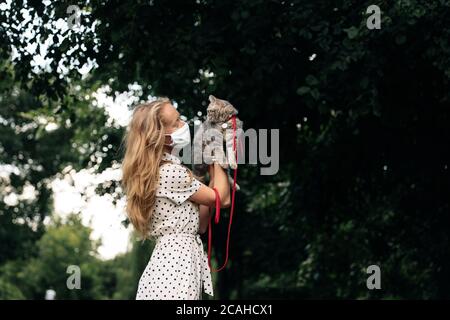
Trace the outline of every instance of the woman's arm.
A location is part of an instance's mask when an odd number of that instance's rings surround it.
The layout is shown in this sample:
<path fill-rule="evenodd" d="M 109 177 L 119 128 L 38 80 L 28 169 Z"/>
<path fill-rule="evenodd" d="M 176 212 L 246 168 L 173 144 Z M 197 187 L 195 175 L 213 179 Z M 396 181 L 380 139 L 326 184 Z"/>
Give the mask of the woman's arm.
<path fill-rule="evenodd" d="M 210 207 L 200 204 L 199 207 L 199 233 L 202 234 L 206 232 L 210 219 L 211 216 Z M 210 180 L 209 181 L 209 187 L 212 188 L 214 187 L 214 168 L 213 166 L 209 166 L 208 168 Z"/>
<path fill-rule="evenodd" d="M 220 196 L 221 202 L 221 207 L 229 207 L 230 205 L 230 186 L 227 174 L 223 168 L 217 163 L 215 163 L 214 162 L 212 170 L 211 168 L 212 173 L 212 177 L 213 183 L 212 187 L 216 188 Z"/>
<path fill-rule="evenodd" d="M 203 182 L 198 190 L 188 199 L 200 205 L 204 205 L 208 207 L 215 207 L 215 193 L 212 187 L 216 188 L 219 194 L 220 198 L 220 203 L 222 208 L 229 207 L 230 205 L 230 188 L 228 179 L 227 175 L 222 167 L 216 163 L 210 165 L 210 182 L 214 183 L 210 187 L 205 185 L 204 186 Z"/>

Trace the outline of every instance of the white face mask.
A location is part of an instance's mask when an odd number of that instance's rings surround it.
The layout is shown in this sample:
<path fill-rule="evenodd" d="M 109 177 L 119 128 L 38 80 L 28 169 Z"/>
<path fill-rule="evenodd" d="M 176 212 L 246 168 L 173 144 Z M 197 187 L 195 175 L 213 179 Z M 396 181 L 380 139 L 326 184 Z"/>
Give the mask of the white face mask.
<path fill-rule="evenodd" d="M 190 131 L 189 127 L 187 123 L 183 123 L 185 124 L 180 128 L 179 128 L 172 133 L 170 134 L 165 134 L 171 136 L 172 142 L 171 144 L 166 144 L 175 148 L 180 148 L 180 149 L 190 144 L 191 140 Z"/>

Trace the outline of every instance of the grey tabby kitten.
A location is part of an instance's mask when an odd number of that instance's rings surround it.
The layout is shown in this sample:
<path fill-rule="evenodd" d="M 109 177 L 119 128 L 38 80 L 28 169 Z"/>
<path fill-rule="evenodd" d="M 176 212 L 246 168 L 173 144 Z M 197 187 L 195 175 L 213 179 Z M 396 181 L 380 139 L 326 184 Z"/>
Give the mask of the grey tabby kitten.
<path fill-rule="evenodd" d="M 231 116 L 239 114 L 237 109 L 227 101 L 215 97 L 210 94 L 209 99 L 210 103 L 207 108 L 207 116 L 205 120 L 196 131 L 193 141 L 194 155 L 194 164 L 193 168 L 194 174 L 203 178 L 207 171 L 208 164 L 211 164 L 215 160 L 225 169 L 236 169 L 237 165 L 234 151 L 233 150 L 233 133 Z M 236 136 L 239 140 L 243 126 L 243 122 L 236 117 Z M 230 170 L 228 170 L 228 177 L 231 185 L 233 183 L 233 179 L 230 174 Z M 226 149 L 223 148 L 224 141 Z M 237 190 L 240 187 L 236 184 Z M 222 135 L 223 139 L 219 141 Z"/>

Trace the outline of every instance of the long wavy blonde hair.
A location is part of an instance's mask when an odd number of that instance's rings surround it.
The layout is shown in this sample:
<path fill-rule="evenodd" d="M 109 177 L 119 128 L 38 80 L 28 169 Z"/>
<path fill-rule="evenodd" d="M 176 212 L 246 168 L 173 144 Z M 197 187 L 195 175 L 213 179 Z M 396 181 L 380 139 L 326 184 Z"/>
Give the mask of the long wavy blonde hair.
<path fill-rule="evenodd" d="M 165 138 L 161 113 L 162 107 L 166 104 L 172 102 L 167 97 L 163 97 L 151 102 L 139 105 L 134 109 L 131 121 L 124 136 L 125 152 L 124 158 L 122 164 L 122 185 L 127 197 L 126 211 L 130 221 L 140 236 L 144 239 L 149 237 L 148 232 L 153 210 L 156 200 L 156 193 L 159 177 L 159 166 L 165 162 L 162 158 L 164 151 Z"/>

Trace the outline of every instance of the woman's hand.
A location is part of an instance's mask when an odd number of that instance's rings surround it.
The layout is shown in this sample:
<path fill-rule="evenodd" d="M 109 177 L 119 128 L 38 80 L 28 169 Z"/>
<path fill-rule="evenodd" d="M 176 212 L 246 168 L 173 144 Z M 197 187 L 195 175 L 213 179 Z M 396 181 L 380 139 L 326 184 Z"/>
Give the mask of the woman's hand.
<path fill-rule="evenodd" d="M 211 207 L 214 207 L 216 204 L 216 194 L 213 188 L 215 188 L 219 194 L 221 208 L 226 208 L 230 206 L 230 186 L 229 182 L 228 177 L 225 171 L 218 163 L 215 163 L 208 168 L 210 172 L 210 179 L 209 186 L 202 184 L 198 190 L 189 199 L 193 202 Z"/>

